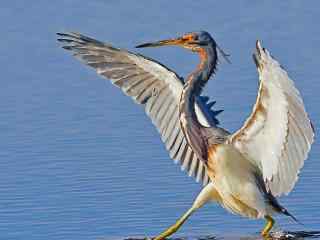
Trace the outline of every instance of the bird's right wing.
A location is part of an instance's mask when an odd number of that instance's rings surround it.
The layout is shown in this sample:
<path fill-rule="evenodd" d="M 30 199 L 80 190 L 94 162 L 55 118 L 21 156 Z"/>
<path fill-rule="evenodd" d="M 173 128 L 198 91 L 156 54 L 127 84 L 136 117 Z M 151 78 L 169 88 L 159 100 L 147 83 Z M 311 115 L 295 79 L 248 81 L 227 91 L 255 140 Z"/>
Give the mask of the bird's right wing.
<path fill-rule="evenodd" d="M 181 164 L 182 168 L 187 171 L 190 176 L 194 176 L 197 181 L 202 181 L 204 185 L 210 181 L 206 173 L 206 167 L 204 163 L 198 159 L 196 155 L 188 144 L 180 127 L 178 107 L 181 93 L 183 89 L 183 80 L 178 77 L 174 72 L 153 60 L 140 55 L 116 48 L 104 43 L 77 33 L 58 33 L 60 38 L 58 40 L 65 44 L 62 48 L 72 51 L 74 56 L 97 71 L 97 73 L 108 79 L 136 102 L 143 105 L 147 114 L 157 128 L 166 147 L 169 152 L 172 159 Z M 218 122 L 214 117 L 218 112 L 210 111 L 211 103 L 207 104 L 207 99 L 205 97 L 203 102 L 199 97 L 196 107 L 198 120 L 205 126 L 211 126 Z"/>
<path fill-rule="evenodd" d="M 289 77 L 287 73 L 275 59 L 270 54 L 266 49 L 262 48 L 259 42 L 257 42 L 257 51 L 254 55 L 254 59 L 258 69 L 260 79 L 260 83 L 258 95 L 253 111 L 241 129 L 240 129 L 231 136 L 229 141 L 245 156 L 259 167 L 263 176 L 267 188 L 271 191 L 274 196 L 279 196 L 290 192 L 298 179 L 298 174 L 307 156 L 314 138 L 314 131 L 310 120 L 307 114 L 301 97 L 299 91 L 295 88 L 294 83 Z"/>

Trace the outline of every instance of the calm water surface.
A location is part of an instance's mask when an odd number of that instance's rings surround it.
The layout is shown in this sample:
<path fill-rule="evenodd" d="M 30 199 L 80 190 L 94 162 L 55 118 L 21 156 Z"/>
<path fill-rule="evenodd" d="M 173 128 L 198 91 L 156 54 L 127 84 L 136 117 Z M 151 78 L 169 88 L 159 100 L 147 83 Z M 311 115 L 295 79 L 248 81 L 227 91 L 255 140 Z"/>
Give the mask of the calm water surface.
<path fill-rule="evenodd" d="M 226 110 L 220 117 L 223 126 L 232 131 L 240 127 L 251 110 L 257 91 L 257 76 L 251 56 L 256 38 L 260 39 L 282 63 L 294 79 L 304 98 L 307 109 L 316 127 L 316 134 L 320 120 L 319 21 L 320 1 L 222 1 L 185 1 L 179 4 L 172 1 L 125 1 L 103 0 L 81 1 L 72 0 L 58 1 L 13 1 L 2 1 L 0 12 L 1 42 L 0 52 L 1 78 L 0 99 L 0 239 L 78 239 L 110 239 L 132 236 L 155 235 L 172 223 L 188 208 L 202 187 L 172 163 L 155 129 L 140 107 L 136 105 L 111 84 L 101 79 L 91 70 L 81 65 L 60 48 L 56 42 L 55 32 L 71 30 L 85 33 L 123 48 L 132 49 L 138 43 L 170 37 L 188 31 L 203 29 L 208 30 L 226 52 L 231 53 L 232 65 L 221 63 L 216 77 L 206 86 L 206 92 L 217 101 L 217 107 Z M 298 226 L 287 218 L 280 217 L 278 224 L 281 229 L 292 230 L 320 230 L 320 165 L 318 158 L 320 147 L 316 140 L 297 186 L 289 196 L 279 200 L 306 225 Z M 254 236 L 265 223 L 233 216 L 214 204 L 202 208 L 183 227 L 177 236 L 236 236 Z M 193 69 L 198 57 L 178 48 L 138 50 L 143 54 L 153 57 L 174 69 L 183 77 Z"/>

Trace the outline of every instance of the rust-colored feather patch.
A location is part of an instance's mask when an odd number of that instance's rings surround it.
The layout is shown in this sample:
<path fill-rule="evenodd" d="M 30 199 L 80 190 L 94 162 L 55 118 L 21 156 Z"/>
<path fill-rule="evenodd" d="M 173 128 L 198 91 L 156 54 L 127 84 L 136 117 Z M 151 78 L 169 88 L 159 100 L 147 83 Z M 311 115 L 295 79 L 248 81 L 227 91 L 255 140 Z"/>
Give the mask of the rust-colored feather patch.
<path fill-rule="evenodd" d="M 208 159 L 207 164 L 208 168 L 207 169 L 209 177 L 210 177 L 213 181 L 216 175 L 217 159 L 216 153 L 217 155 L 217 149 L 219 145 L 213 144 L 215 145 L 211 145 L 208 149 Z"/>

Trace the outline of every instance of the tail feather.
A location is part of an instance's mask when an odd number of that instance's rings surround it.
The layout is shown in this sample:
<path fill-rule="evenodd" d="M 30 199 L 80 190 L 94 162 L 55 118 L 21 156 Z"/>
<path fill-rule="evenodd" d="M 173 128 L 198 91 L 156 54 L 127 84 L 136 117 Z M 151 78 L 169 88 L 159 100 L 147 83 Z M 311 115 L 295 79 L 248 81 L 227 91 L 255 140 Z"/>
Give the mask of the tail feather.
<path fill-rule="evenodd" d="M 304 224 L 300 222 L 297 218 L 287 211 L 288 210 L 282 207 L 281 209 L 281 213 L 282 213 L 287 216 L 291 217 L 295 222 L 301 225 L 305 225 Z"/>

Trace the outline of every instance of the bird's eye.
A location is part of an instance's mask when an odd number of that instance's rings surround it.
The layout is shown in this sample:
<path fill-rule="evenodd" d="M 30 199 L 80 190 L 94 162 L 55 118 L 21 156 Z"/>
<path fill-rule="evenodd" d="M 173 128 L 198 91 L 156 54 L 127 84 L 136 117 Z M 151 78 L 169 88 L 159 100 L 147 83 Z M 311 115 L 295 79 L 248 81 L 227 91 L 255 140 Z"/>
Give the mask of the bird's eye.
<path fill-rule="evenodd" d="M 199 39 L 197 35 L 196 34 L 193 38 L 193 40 L 197 41 Z"/>

